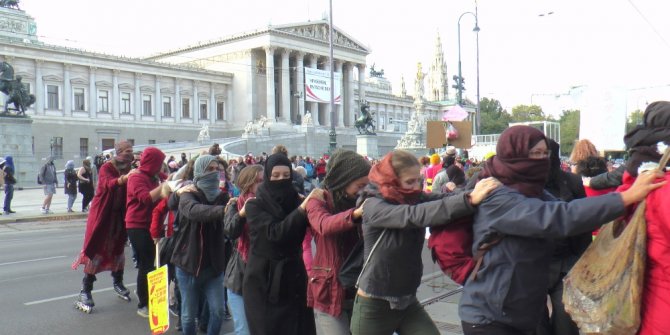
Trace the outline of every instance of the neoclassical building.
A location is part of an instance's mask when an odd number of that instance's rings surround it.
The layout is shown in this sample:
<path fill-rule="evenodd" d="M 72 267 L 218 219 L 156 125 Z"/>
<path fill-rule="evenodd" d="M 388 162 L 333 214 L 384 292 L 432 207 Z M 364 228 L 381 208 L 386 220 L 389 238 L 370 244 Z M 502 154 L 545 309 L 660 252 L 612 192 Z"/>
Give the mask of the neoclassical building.
<path fill-rule="evenodd" d="M 301 133 L 301 123 L 306 114 L 310 113 L 316 129 L 312 155 L 323 153 L 327 147 L 327 130 L 331 127 L 330 104 L 306 101 L 305 68 L 330 70 L 327 21 L 316 21 L 268 27 L 157 54 L 143 59 L 104 54 L 42 43 L 37 39 L 33 19 L 21 10 L 0 8 L 0 19 L 15 22 L 0 26 L 0 61 L 8 62 L 36 97 L 36 103 L 26 112 L 33 120 L 32 152 L 37 162 L 50 154 L 63 161 L 70 159 L 78 160 L 110 148 L 120 139 L 130 139 L 137 145 L 195 141 L 202 126 L 207 124 L 211 139 L 239 137 L 250 121 L 266 118 L 273 134 Z M 390 82 L 378 74 L 371 78 L 366 75 L 366 57 L 371 51 L 362 43 L 339 29 L 334 28 L 334 71 L 342 76 L 342 101 L 336 105 L 334 124 L 338 134 L 338 146 L 355 149 L 356 141 L 352 127 L 362 102 L 368 103 L 376 119 L 381 154 L 393 149 L 406 130 L 417 100 L 421 100 L 427 119 L 438 119 L 443 110 L 455 102 L 448 97 L 447 73 L 439 35 L 436 45 L 435 59 L 430 67 L 428 97 L 414 97 L 407 95 L 403 82 L 400 95 L 394 95 Z M 0 147 L 4 154 L 11 149 Z"/>

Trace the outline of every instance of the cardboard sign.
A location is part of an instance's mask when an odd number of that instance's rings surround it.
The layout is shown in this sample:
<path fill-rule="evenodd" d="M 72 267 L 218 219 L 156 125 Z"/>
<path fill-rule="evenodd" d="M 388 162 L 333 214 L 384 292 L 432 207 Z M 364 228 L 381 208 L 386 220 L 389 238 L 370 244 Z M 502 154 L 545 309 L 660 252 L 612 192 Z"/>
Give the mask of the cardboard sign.
<path fill-rule="evenodd" d="M 460 121 L 462 122 L 450 121 L 450 122 L 456 129 L 458 133 L 458 138 L 448 141 L 446 134 L 446 128 L 447 122 L 441 121 L 427 121 L 427 148 L 442 148 L 448 145 L 461 149 L 470 149 L 472 146 L 472 125 L 470 121 Z"/>
<path fill-rule="evenodd" d="M 168 286 L 168 269 L 166 264 L 147 274 L 149 297 L 149 322 L 152 335 L 163 334 L 169 329 L 169 319 Z"/>

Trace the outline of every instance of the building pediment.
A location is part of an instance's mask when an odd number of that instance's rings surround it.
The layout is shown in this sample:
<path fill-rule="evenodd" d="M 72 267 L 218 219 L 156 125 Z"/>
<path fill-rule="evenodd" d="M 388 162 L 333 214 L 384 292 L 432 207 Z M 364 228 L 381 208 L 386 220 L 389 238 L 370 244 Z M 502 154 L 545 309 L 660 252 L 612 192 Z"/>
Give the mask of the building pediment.
<path fill-rule="evenodd" d="M 63 81 L 63 78 L 59 76 L 53 75 L 45 75 L 44 77 L 43 75 L 43 80 L 46 81 L 55 82 L 59 82 Z"/>
<path fill-rule="evenodd" d="M 70 79 L 71 84 L 76 85 L 88 85 L 88 80 L 84 78 L 77 77 Z"/>
<path fill-rule="evenodd" d="M 119 85 L 119 89 L 128 90 L 134 90 L 134 85 L 126 83 L 120 83 Z"/>
<path fill-rule="evenodd" d="M 298 37 L 322 41 L 328 43 L 329 41 L 329 29 L 328 24 L 324 21 L 318 21 L 301 24 L 297 24 L 281 26 L 274 26 L 269 29 Z M 354 49 L 366 53 L 370 53 L 370 50 L 347 34 L 338 29 L 337 27 L 333 26 L 333 44 L 342 47 Z"/>
<path fill-rule="evenodd" d="M 97 81 L 96 84 L 97 87 L 110 88 L 114 87 L 113 86 L 113 84 L 111 82 L 107 81 Z"/>
<path fill-rule="evenodd" d="M 22 71 L 17 71 L 15 74 L 15 78 L 16 76 L 20 76 L 24 79 L 34 79 L 35 77 L 34 73 L 30 72 Z"/>

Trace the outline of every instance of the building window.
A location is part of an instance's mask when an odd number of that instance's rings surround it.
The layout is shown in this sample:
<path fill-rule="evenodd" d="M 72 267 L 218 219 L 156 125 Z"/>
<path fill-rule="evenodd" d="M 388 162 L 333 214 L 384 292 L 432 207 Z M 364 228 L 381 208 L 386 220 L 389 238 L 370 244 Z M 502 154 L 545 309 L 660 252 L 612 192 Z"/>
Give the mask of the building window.
<path fill-rule="evenodd" d="M 114 149 L 115 144 L 115 140 L 113 139 L 107 138 L 103 138 L 101 142 L 102 151 L 108 150 L 110 149 Z"/>
<path fill-rule="evenodd" d="M 59 97 L 58 86 L 56 85 L 47 85 L 47 108 L 56 110 L 59 109 Z"/>
<path fill-rule="evenodd" d="M 151 95 L 143 95 L 143 116 L 152 116 L 152 110 Z"/>
<path fill-rule="evenodd" d="M 205 100 L 201 100 L 200 103 L 200 119 L 208 119 L 207 110 L 207 101 Z"/>
<path fill-rule="evenodd" d="M 55 159 L 62 159 L 63 157 L 63 138 L 61 137 L 52 137 L 51 142 L 51 156 Z"/>
<path fill-rule="evenodd" d="M 108 91 L 104 90 L 103 91 L 99 91 L 98 96 L 98 101 L 99 103 L 98 108 L 98 112 L 103 113 L 107 113 L 109 112 L 108 103 Z"/>
<path fill-rule="evenodd" d="M 163 116 L 166 117 L 172 117 L 171 110 L 171 97 L 163 97 Z"/>
<path fill-rule="evenodd" d="M 88 138 L 80 138 L 80 157 L 82 158 L 86 158 L 88 155 Z"/>
<path fill-rule="evenodd" d="M 131 146 L 134 146 L 135 144 L 135 143 L 134 139 L 126 139 L 126 141 L 130 143 Z"/>
<path fill-rule="evenodd" d="M 190 99 L 188 98 L 182 98 L 182 118 L 190 118 Z"/>
<path fill-rule="evenodd" d="M 224 102 L 222 102 L 218 101 L 216 106 L 217 120 L 225 120 L 224 107 Z"/>
<path fill-rule="evenodd" d="M 74 95 L 74 110 L 77 111 L 85 111 L 85 93 L 83 88 L 75 88 L 73 89 Z"/>
<path fill-rule="evenodd" d="M 131 114 L 131 107 L 130 109 L 131 103 L 131 97 L 130 93 L 122 92 L 121 95 L 121 114 Z"/>
<path fill-rule="evenodd" d="M 156 144 L 156 140 L 149 139 L 148 142 L 149 146 L 150 145 Z"/>
<path fill-rule="evenodd" d="M 173 139 L 171 139 L 167 141 L 169 142 L 167 143 L 175 143 L 177 142 Z"/>

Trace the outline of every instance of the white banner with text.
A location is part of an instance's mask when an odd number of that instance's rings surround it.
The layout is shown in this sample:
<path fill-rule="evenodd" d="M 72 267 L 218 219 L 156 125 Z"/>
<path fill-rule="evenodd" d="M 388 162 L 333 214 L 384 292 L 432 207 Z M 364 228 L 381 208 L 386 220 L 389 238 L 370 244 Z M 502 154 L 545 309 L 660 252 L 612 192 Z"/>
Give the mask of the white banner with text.
<path fill-rule="evenodd" d="M 330 71 L 326 71 L 312 68 L 304 68 L 305 74 L 305 97 L 307 102 L 330 103 Z M 335 104 L 342 104 L 342 74 L 335 72 L 334 75 L 334 84 L 335 88 L 334 93 L 334 98 Z"/>

